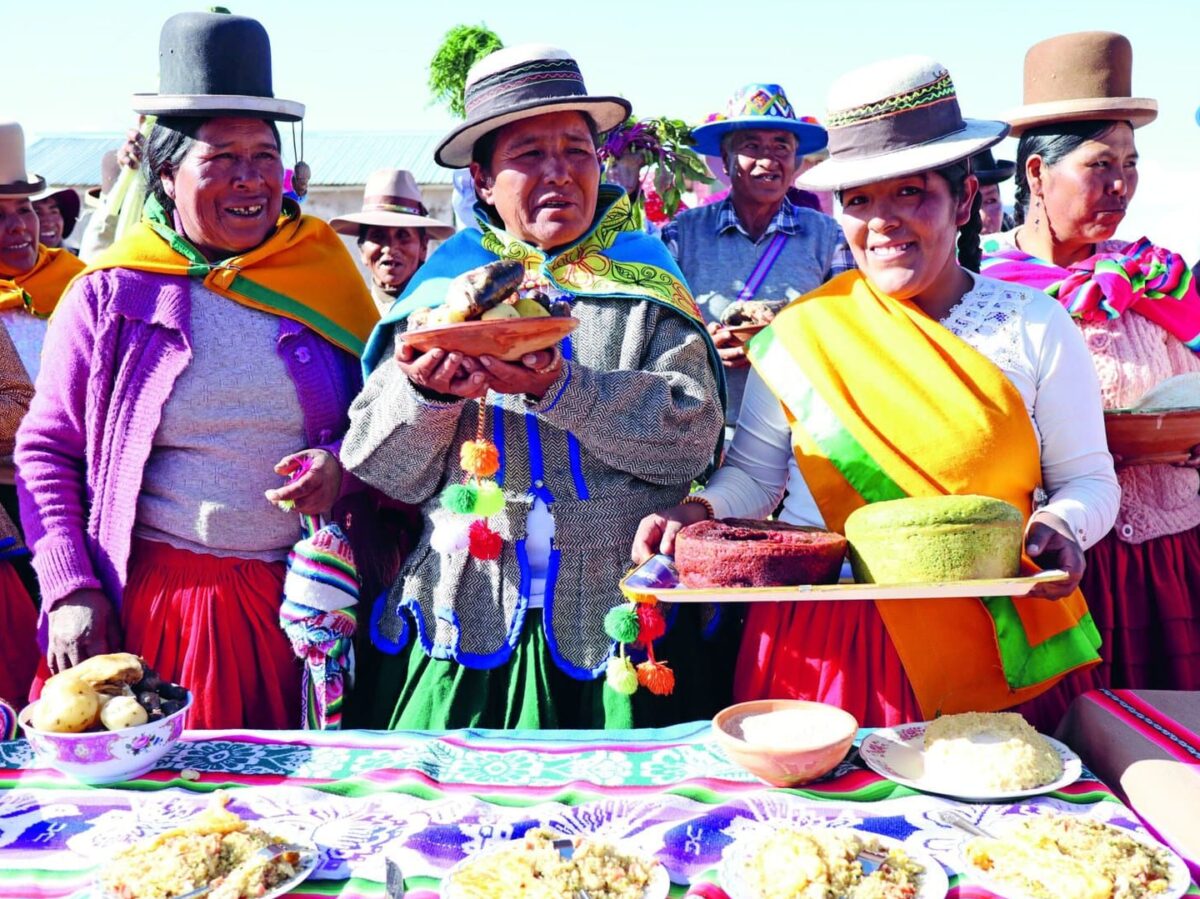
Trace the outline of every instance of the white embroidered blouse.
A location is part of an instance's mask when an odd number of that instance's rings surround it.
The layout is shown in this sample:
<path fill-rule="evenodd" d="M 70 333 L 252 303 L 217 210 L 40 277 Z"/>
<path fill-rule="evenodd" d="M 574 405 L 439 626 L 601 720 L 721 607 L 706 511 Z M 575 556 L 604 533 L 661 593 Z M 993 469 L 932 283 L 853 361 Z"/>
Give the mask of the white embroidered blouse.
<path fill-rule="evenodd" d="M 1085 344 L 1066 311 L 1042 291 L 973 274 L 974 286 L 940 323 L 993 362 L 1007 375 L 1022 397 L 1040 441 L 1044 486 L 1050 497 L 1045 509 L 1066 521 L 1084 548 L 1100 540 L 1114 524 L 1121 494 L 1106 443 L 1098 382 Z M 751 370 L 735 436 L 724 462 L 701 495 L 711 501 L 716 517 L 766 518 L 787 492 L 780 520 L 795 524 L 824 526 L 823 518 L 799 470 L 791 446 L 790 430 L 781 406 L 757 372 Z"/>

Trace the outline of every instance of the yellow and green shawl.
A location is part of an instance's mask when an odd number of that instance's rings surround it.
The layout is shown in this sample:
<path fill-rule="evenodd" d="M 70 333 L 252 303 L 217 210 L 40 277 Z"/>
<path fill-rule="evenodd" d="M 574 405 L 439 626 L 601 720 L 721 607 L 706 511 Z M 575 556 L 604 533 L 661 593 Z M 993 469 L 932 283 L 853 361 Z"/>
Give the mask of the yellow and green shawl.
<path fill-rule="evenodd" d="M 876 291 L 859 272 L 847 272 L 789 306 L 749 346 L 752 363 L 781 402 L 790 425 L 796 459 L 829 528 L 843 532 L 846 516 L 866 503 L 912 496 L 979 494 L 1005 500 L 1030 516 L 1034 491 L 1042 484 L 1039 443 L 1020 394 L 997 366 L 910 302 L 895 300 Z M 1080 592 L 1061 600 L 1001 597 L 876 603 L 924 714 L 994 710 L 1013 706 L 1042 693 L 1069 671 L 1097 664 L 1100 639 Z"/>

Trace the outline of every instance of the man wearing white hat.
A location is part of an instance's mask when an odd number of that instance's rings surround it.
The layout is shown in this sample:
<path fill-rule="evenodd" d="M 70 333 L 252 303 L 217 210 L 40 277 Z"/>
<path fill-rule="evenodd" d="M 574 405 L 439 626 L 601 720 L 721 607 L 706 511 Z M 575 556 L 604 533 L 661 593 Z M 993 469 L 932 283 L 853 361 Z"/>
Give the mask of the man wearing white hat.
<path fill-rule="evenodd" d="M 362 264 L 370 271 L 372 296 L 382 317 L 403 292 L 416 270 L 425 262 L 429 238 L 444 240 L 454 234 L 455 228 L 429 216 L 415 178 L 406 170 L 383 169 L 373 172 L 365 183 L 362 210 L 330 219 L 332 228 L 340 234 L 356 236 Z"/>

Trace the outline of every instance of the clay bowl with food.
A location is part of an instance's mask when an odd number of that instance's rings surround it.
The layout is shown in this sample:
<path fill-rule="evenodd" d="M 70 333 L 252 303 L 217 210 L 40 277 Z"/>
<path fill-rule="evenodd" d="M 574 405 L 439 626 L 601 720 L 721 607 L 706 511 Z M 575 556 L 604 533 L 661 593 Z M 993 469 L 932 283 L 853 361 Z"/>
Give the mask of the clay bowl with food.
<path fill-rule="evenodd" d="M 161 718 L 138 725 L 110 730 L 106 729 L 76 733 L 40 730 L 32 725 L 40 700 L 33 702 L 21 712 L 18 719 L 25 736 L 41 760 L 48 766 L 87 784 L 111 783 L 133 779 L 153 769 L 179 739 L 184 727 L 185 716 L 193 701 L 193 696 L 189 690 L 181 708 Z"/>
<path fill-rule="evenodd" d="M 1200 444 L 1200 408 L 1164 411 L 1142 412 L 1119 410 L 1107 411 L 1104 416 L 1107 441 L 1111 453 L 1119 459 L 1118 464 L 1125 466 L 1182 462 L 1189 458 L 1192 448 Z"/>
<path fill-rule="evenodd" d="M 579 323 L 576 318 L 544 316 L 540 317 L 469 321 L 408 331 L 401 335 L 401 341 L 422 353 L 435 349 L 460 352 L 473 357 L 488 355 L 509 362 L 517 361 L 526 354 L 550 348 L 576 329 Z"/>
<path fill-rule="evenodd" d="M 858 729 L 858 720 L 842 709 L 823 703 L 799 700 L 767 699 L 736 704 L 721 711 L 713 718 L 713 731 L 717 743 L 732 761 L 773 786 L 790 787 L 816 780 L 833 770 L 844 759 L 852 744 Z"/>

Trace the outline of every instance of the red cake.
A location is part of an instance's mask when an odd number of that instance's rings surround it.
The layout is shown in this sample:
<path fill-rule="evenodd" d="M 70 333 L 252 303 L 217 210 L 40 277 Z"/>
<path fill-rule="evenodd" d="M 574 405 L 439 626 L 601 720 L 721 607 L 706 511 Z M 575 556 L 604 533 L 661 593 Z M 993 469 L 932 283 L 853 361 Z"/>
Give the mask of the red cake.
<path fill-rule="evenodd" d="M 704 521 L 682 528 L 675 541 L 675 564 L 684 587 L 693 588 L 728 587 L 737 588 L 836 583 L 846 549 L 846 540 L 841 535 L 818 528 L 794 526 L 778 522 L 727 519 L 719 521 Z"/>

